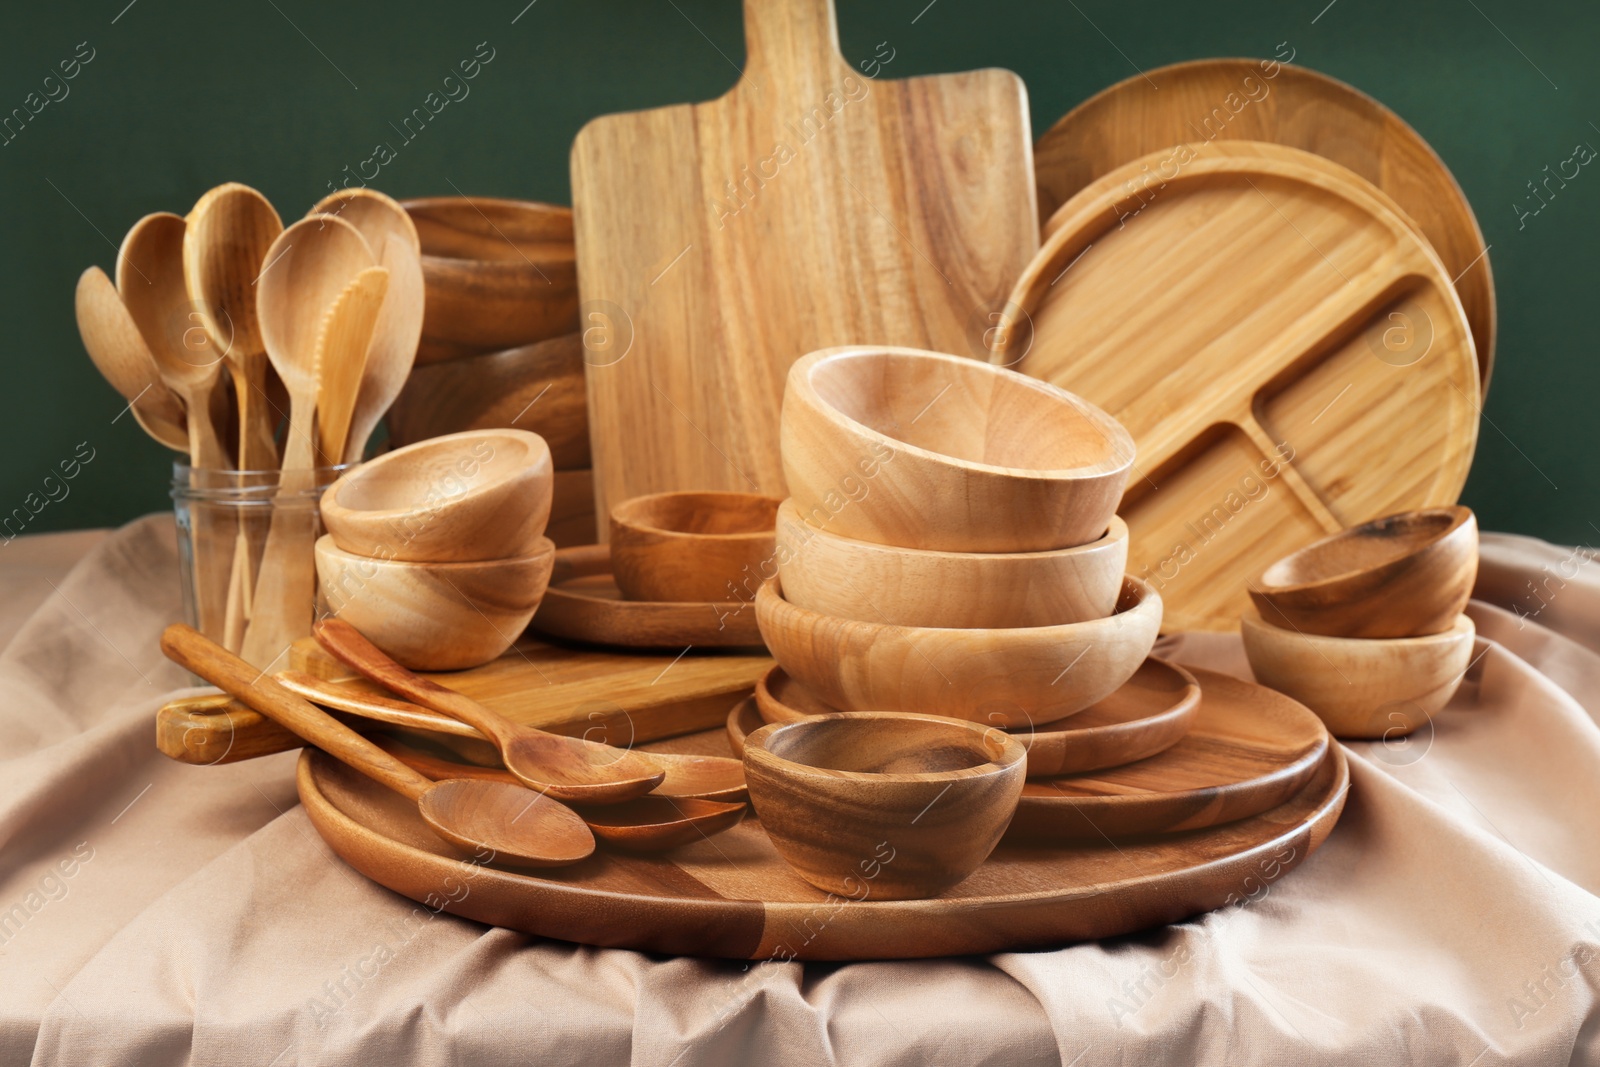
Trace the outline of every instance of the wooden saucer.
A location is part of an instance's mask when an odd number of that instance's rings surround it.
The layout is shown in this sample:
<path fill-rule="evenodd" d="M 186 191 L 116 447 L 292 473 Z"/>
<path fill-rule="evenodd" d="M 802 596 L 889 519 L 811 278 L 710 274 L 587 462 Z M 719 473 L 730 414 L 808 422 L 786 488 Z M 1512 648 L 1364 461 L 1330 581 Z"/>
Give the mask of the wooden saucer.
<path fill-rule="evenodd" d="M 1188 671 L 1151 656 L 1119 690 L 1074 716 L 1036 727 L 1013 728 L 1009 732 L 1028 748 L 1028 774 L 1029 778 L 1089 772 L 1141 760 L 1170 748 L 1187 734 L 1200 706 L 1200 687 Z M 840 714 L 775 665 L 758 683 L 754 699 L 759 712 L 754 724 L 791 722 L 818 714 Z"/>
<path fill-rule="evenodd" d="M 677 954 L 759 960 L 836 960 L 917 958 L 1046 948 L 1081 940 L 1121 935 L 1224 906 L 1295 868 L 1326 839 L 1342 811 L 1350 778 L 1343 751 L 1335 746 L 1298 795 L 1270 811 L 1220 827 L 1117 844 L 1090 840 L 1066 849 L 1005 840 L 976 873 L 935 899 L 896 901 L 874 900 L 868 878 L 855 899 L 822 893 L 782 862 L 755 815 L 711 840 L 685 845 L 666 858 L 602 852 L 570 867 L 533 871 L 470 862 L 426 828 L 412 803 L 314 750 L 304 752 L 296 776 L 301 801 L 314 826 L 339 856 L 374 881 L 413 899 L 437 905 L 439 885 L 463 884 L 470 890 L 442 904 L 445 911 L 478 921 L 583 944 Z M 707 754 L 728 754 L 719 734 L 705 734 Z"/>
<path fill-rule="evenodd" d="M 721 648 L 751 648 L 763 646 L 753 603 L 710 603 L 626 601 L 612 578 L 609 545 L 593 545 L 558 550 L 549 588 L 529 627 L 531 631 L 550 637 L 627 648 L 677 648 L 686 646 Z"/>

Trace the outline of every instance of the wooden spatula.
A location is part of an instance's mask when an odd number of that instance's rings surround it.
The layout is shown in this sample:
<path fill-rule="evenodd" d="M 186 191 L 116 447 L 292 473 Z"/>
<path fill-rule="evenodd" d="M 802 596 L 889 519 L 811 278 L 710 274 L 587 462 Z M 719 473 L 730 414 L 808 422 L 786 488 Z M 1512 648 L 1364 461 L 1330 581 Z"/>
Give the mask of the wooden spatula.
<path fill-rule="evenodd" d="M 867 77 L 841 58 L 831 0 L 745 0 L 747 60 L 743 77 L 727 95 L 706 103 L 602 117 L 578 132 L 570 159 L 599 515 L 629 496 L 675 489 L 730 489 L 784 495 L 776 432 L 785 372 L 796 358 L 818 348 L 851 343 L 897 344 L 983 357 L 982 333 L 1038 244 L 1027 99 L 1017 75 L 999 69 L 886 82 Z"/>
<path fill-rule="evenodd" d="M 386 295 L 390 274 L 384 267 L 370 267 L 360 272 L 335 300 L 323 322 L 317 345 L 317 388 L 316 413 L 318 446 L 322 465 L 337 465 L 343 461 L 347 438 L 379 316 Z"/>

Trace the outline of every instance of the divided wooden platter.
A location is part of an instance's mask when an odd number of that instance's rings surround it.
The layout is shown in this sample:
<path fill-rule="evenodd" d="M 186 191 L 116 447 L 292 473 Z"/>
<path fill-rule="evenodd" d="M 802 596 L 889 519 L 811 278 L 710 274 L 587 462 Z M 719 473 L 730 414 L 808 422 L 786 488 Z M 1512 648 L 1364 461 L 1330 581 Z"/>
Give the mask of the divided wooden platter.
<path fill-rule="evenodd" d="M 573 648 L 525 637 L 498 660 L 472 670 L 423 674 L 520 722 L 550 731 L 625 746 L 640 741 L 671 737 L 724 724 L 728 705 L 751 692 L 756 681 L 773 664 L 769 656 L 749 654 L 682 655 Z M 301 740 L 242 704 L 210 696 L 173 701 L 157 714 L 157 746 L 169 757 L 196 765 L 232 762 L 301 746 Z M 354 698 L 387 695 L 321 649 L 311 637 L 291 647 L 291 669 L 331 681 Z M 474 733 L 453 723 L 428 723 L 429 713 L 420 713 L 414 726 L 470 737 Z M 346 717 L 345 721 L 359 726 L 358 717 Z"/>
<path fill-rule="evenodd" d="M 610 551 L 607 545 L 591 545 L 557 551 L 554 574 L 529 629 L 548 637 L 623 648 L 757 648 L 763 645 L 753 602 L 708 603 L 635 601 L 625 600 L 610 573 Z"/>
<path fill-rule="evenodd" d="M 1316 153 L 1355 172 L 1393 198 L 1436 251 L 1454 282 L 1474 337 L 1482 386 L 1486 390 L 1493 363 L 1496 313 L 1492 275 L 1483 235 L 1462 190 L 1435 151 L 1401 118 L 1365 93 L 1323 74 L 1271 60 L 1201 59 L 1146 71 L 1101 91 L 1058 120 L 1035 144 L 1034 163 L 1041 221 L 1083 188 L 1130 161 L 1168 146 L 1239 140 L 1272 142 Z"/>
<path fill-rule="evenodd" d="M 1165 630 L 1232 630 L 1249 606 L 1245 585 L 1261 566 L 1335 530 L 1396 511 L 1456 501 L 1476 444 L 1479 390 L 1471 337 L 1448 272 L 1385 196 L 1323 158 L 1277 145 L 1219 141 L 1185 162 L 1165 182 L 1147 177 L 1175 150 L 1162 150 L 1101 177 L 1062 208 L 1060 224 L 1014 288 L 992 358 L 1087 397 L 1123 422 L 1139 445 L 1138 465 L 1119 510 L 1131 530 L 1130 572 L 1152 583 L 1166 602 Z"/>
<path fill-rule="evenodd" d="M 778 445 L 778 415 L 787 367 L 806 352 L 841 344 L 890 344 L 981 356 L 969 325 L 976 313 L 995 307 L 1038 245 L 1026 91 L 1015 73 L 995 69 L 894 81 L 865 77 L 840 55 L 832 0 L 744 0 L 747 59 L 739 84 L 715 101 L 598 118 L 579 131 L 570 156 L 598 514 L 626 498 L 669 489 L 727 489 L 785 495 Z"/>
<path fill-rule="evenodd" d="M 1064 850 L 1004 842 L 975 874 L 938 898 L 908 901 L 872 901 L 868 880 L 863 899 L 831 897 L 803 881 L 780 859 L 754 815 L 722 834 L 657 857 L 632 856 L 603 849 L 576 866 L 536 872 L 468 862 L 430 832 L 403 799 L 318 752 L 308 750 L 299 761 L 297 783 L 303 807 L 330 847 L 356 870 L 404 896 L 436 902 L 439 885 L 466 884 L 471 890 L 444 907 L 453 914 L 542 936 L 595 945 L 685 955 L 760 960 L 844 960 L 930 957 L 1045 948 L 1080 940 L 1114 936 L 1182 919 L 1247 898 L 1297 866 L 1326 839 L 1342 811 L 1350 779 L 1344 753 L 1335 746 L 1300 794 L 1271 811 L 1221 827 L 1118 844 L 1088 842 Z M 704 735 L 707 755 L 715 752 L 717 735 Z"/>

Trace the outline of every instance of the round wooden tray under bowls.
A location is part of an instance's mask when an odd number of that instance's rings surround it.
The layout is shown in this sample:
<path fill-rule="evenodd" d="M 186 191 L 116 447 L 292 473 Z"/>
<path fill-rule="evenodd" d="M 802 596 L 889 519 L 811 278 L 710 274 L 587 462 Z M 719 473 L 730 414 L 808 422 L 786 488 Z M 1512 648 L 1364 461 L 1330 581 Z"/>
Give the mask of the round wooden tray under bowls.
<path fill-rule="evenodd" d="M 1128 552 L 1128 529 L 1120 518 L 1113 516 L 1103 538 L 1071 548 L 1025 553 L 961 553 L 901 548 L 847 538 L 806 523 L 792 500 L 784 502 L 777 515 L 776 559 L 786 598 L 798 606 L 829 615 L 896 625 L 947 628 L 991 628 L 1045 626 L 1104 618 L 1112 612 L 1121 589 Z"/>
<path fill-rule="evenodd" d="M 1425 636 L 1387 639 L 1330 637 L 1285 630 L 1245 616 L 1241 623 L 1244 647 L 1257 680 L 1311 707 L 1336 737 L 1359 739 L 1404 737 L 1428 721 L 1449 702 L 1466 675 L 1475 645 L 1475 626 L 1469 617 L 1460 614 L 1449 631 Z"/>
<path fill-rule="evenodd" d="M 1389 195 L 1438 254 L 1459 295 L 1473 335 L 1482 384 L 1486 390 L 1494 357 L 1496 314 L 1492 275 L 1484 239 L 1465 195 L 1437 153 L 1395 113 L 1356 88 L 1311 70 L 1270 60 L 1223 58 L 1197 60 L 1149 70 L 1101 91 L 1069 112 L 1036 141 L 1034 160 L 1041 222 L 1052 218 L 1058 207 L 1102 176 L 1152 152 L 1186 143 L 1201 149 L 1210 142 L 1270 142 L 1316 153 L 1354 172 Z"/>
<path fill-rule="evenodd" d="M 1263 619 L 1273 625 L 1312 634 L 1358 638 L 1410 637 L 1449 631 L 1470 599 L 1478 568 L 1478 530 L 1474 513 L 1464 506 L 1452 506 L 1406 512 L 1365 523 L 1308 545 L 1267 568 L 1250 586 L 1250 595 Z"/>
<path fill-rule="evenodd" d="M 1141 760 L 1170 748 L 1187 734 L 1197 714 L 1201 697 L 1199 685 L 1186 670 L 1151 656 L 1118 690 L 1070 718 L 1036 727 L 1015 727 L 1009 731 L 1028 749 L 1028 776 L 1036 777 L 1083 773 Z M 765 723 L 795 722 L 820 714 L 845 714 L 821 702 L 775 664 L 758 682 L 754 696 L 757 713 L 751 722 L 729 722 L 730 745 L 740 753 L 744 735 Z"/>
<path fill-rule="evenodd" d="M 1167 601 L 1169 630 L 1231 630 L 1249 605 L 1245 584 L 1269 561 L 1350 525 L 1404 509 L 1455 503 L 1478 440 L 1477 372 L 1471 339 L 1450 275 L 1383 193 L 1322 157 L 1270 144 L 1218 142 L 1161 179 L 1148 177 L 1167 157 L 1160 152 L 1103 176 L 1062 208 L 1063 221 L 1016 284 L 993 357 L 1097 402 L 1125 425 L 1138 443 L 1140 465 L 1119 510 L 1131 530 L 1129 571 L 1154 584 Z"/>
<path fill-rule="evenodd" d="M 1045 627 L 974 629 L 907 627 L 838 618 L 797 607 L 786 600 L 777 581 L 764 584 L 756 596 L 755 613 L 766 645 L 783 668 L 826 703 L 845 711 L 890 711 L 942 715 L 1006 728 L 1053 722 L 1079 712 L 1115 691 L 1137 671 L 1153 645 L 1161 625 L 1162 599 L 1143 581 L 1127 576 L 1114 613 L 1103 619 Z"/>
<path fill-rule="evenodd" d="M 460 562 L 412 562 L 361 556 L 341 550 L 327 534 L 314 544 L 315 565 L 322 591 L 335 615 L 348 622 L 393 659 L 412 670 L 447 671 L 479 666 L 498 658 L 523 633 L 545 593 L 557 552 L 552 542 L 541 538 L 531 553 L 517 558 Z"/>
<path fill-rule="evenodd" d="M 612 577 L 610 546 L 595 545 L 557 550 L 551 584 L 530 626 L 533 631 L 549 637 L 628 648 L 755 647 L 764 643 L 751 602 L 675 602 L 631 601 L 624 598 Z"/>
<path fill-rule="evenodd" d="M 421 244 L 425 290 L 424 345 L 419 349 L 418 363 L 527 344 L 574 331 L 578 325 L 578 294 L 571 209 L 548 204 L 481 197 L 441 197 L 410 200 L 402 203 L 416 227 Z"/>
<path fill-rule="evenodd" d="M 315 750 L 305 750 L 296 773 L 300 799 L 313 825 L 339 856 L 370 879 L 413 899 L 437 904 L 438 886 L 460 883 L 471 891 L 443 905 L 446 911 L 477 921 L 577 943 L 683 955 L 749 959 L 847 960 L 932 957 L 1048 948 L 1076 941 L 1120 935 L 1185 918 L 1241 900 L 1295 868 L 1328 837 L 1342 810 L 1350 780 L 1343 752 L 1335 747 L 1300 793 L 1274 810 L 1218 828 L 1115 844 L 1091 840 L 1060 849 L 1004 841 L 973 875 L 938 898 L 913 901 L 876 900 L 869 880 L 855 898 L 827 894 L 801 879 L 780 857 L 755 816 L 711 839 L 656 857 L 631 856 L 604 849 L 571 867 L 536 871 L 473 863 L 427 830 L 413 804 Z"/>
<path fill-rule="evenodd" d="M 361 556 L 417 562 L 455 562 L 496 560 L 528 555 L 542 538 L 551 511 L 553 474 L 550 450 L 540 435 L 514 428 L 462 432 L 433 438 L 379 456 L 344 473 L 322 494 L 321 521 L 340 549 Z"/>
<path fill-rule="evenodd" d="M 806 522 L 844 537 L 904 547 L 959 552 L 1034 552 L 1081 545 L 1104 536 L 1134 459 L 1133 441 L 1117 422 L 1077 396 L 972 359 L 905 348 L 854 346 L 822 350 L 801 358 L 790 368 L 782 408 L 780 438 L 785 479 L 796 507 Z"/>
<path fill-rule="evenodd" d="M 611 511 L 610 536 L 612 572 L 617 585 L 629 600 L 706 602 L 753 598 L 756 589 L 774 570 L 774 525 L 779 499 L 750 493 L 715 491 L 680 491 L 639 496 L 619 503 Z"/>

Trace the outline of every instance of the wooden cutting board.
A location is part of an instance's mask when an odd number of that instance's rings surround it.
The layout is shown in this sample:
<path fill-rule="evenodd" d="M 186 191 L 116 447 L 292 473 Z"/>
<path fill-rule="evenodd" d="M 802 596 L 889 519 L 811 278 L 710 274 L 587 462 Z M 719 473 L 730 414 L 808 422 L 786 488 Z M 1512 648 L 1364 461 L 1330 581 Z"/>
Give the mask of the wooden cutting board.
<path fill-rule="evenodd" d="M 1054 947 L 1068 942 L 1121 935 L 1256 898 L 1323 843 L 1341 814 L 1350 782 L 1344 751 L 1335 745 L 1303 790 L 1278 808 L 1225 826 L 1117 844 L 1085 842 L 1063 849 L 1003 842 L 979 870 L 939 898 L 881 902 L 866 895 L 858 899 L 832 897 L 806 883 L 781 860 L 755 816 L 716 837 L 651 858 L 605 850 L 572 867 L 532 871 L 470 863 L 425 827 L 413 803 L 312 749 L 302 756 L 296 777 L 301 801 L 314 826 L 339 856 L 364 875 L 403 895 L 435 905 L 440 884 L 464 884 L 471 890 L 442 906 L 453 914 L 538 935 L 586 944 L 684 955 L 763 960 L 844 960 L 934 957 Z M 728 754 L 721 732 L 706 735 L 705 754 Z"/>
<path fill-rule="evenodd" d="M 1455 502 L 1465 479 L 1477 439 L 1479 388 L 1471 335 L 1448 272 L 1382 191 L 1322 157 L 1272 144 L 1228 141 L 1185 158 L 1166 148 L 1111 172 L 1079 192 L 1059 213 L 1059 224 L 1016 284 L 993 358 L 1084 396 L 1117 417 L 1136 439 L 1139 460 L 1119 511 L 1132 531 L 1128 571 L 1150 582 L 1164 598 L 1164 630 L 1232 630 L 1249 606 L 1245 583 L 1265 565 L 1331 531 L 1404 509 Z"/>
<path fill-rule="evenodd" d="M 982 356 L 983 313 L 997 307 L 1038 243 L 1027 103 L 1021 79 L 1002 69 L 892 81 L 868 77 L 840 56 L 832 0 L 745 0 L 747 62 L 737 86 L 715 101 L 598 118 L 578 132 L 571 167 L 598 514 L 631 495 L 677 489 L 729 489 L 785 496 L 778 446 L 778 415 L 786 371 L 795 359 L 815 349 L 849 343 L 902 345 Z M 876 73 L 894 73 L 893 50 L 862 62 Z"/>
<path fill-rule="evenodd" d="M 1272 60 L 1204 59 L 1151 70 L 1105 89 L 1067 113 L 1036 141 L 1034 162 L 1042 220 L 1086 186 L 1132 160 L 1168 146 L 1242 140 L 1272 142 L 1313 152 L 1352 170 L 1393 198 L 1431 243 L 1454 282 L 1474 336 L 1482 384 L 1486 390 L 1494 352 L 1496 312 L 1492 274 L 1483 235 L 1462 190 L 1435 151 L 1396 114 L 1359 90 L 1325 75 Z"/>

